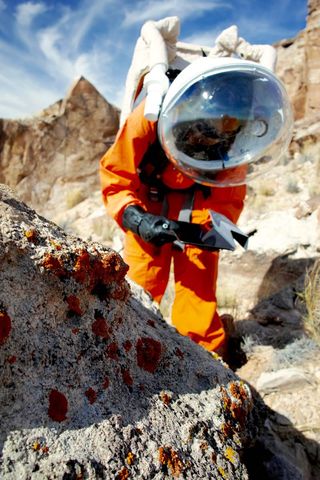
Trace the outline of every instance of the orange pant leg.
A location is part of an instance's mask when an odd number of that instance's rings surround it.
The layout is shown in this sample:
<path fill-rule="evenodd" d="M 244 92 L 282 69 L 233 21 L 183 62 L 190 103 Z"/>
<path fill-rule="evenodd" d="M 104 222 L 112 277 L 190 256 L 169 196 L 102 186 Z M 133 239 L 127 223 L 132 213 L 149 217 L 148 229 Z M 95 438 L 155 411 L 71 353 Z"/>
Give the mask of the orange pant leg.
<path fill-rule="evenodd" d="M 171 259 L 171 245 L 167 244 L 161 247 L 157 247 L 140 239 L 138 236 L 128 231 L 125 236 L 123 257 L 125 262 L 129 265 L 128 277 L 148 291 L 159 304 L 165 291 L 169 278 Z"/>
<path fill-rule="evenodd" d="M 172 323 L 181 334 L 189 336 L 194 341 L 210 351 L 222 350 L 225 342 L 225 333 L 217 312 L 216 291 L 216 285 L 218 269 L 218 253 L 201 250 L 195 247 L 187 246 L 183 252 L 175 251 L 174 256 L 175 298 L 172 311 Z"/>

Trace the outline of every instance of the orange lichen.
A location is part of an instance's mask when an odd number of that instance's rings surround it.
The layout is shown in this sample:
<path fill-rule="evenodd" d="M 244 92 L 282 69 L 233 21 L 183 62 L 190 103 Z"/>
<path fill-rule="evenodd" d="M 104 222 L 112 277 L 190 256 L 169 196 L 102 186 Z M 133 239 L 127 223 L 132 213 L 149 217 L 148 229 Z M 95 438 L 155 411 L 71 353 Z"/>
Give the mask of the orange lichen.
<path fill-rule="evenodd" d="M 179 457 L 178 453 L 173 450 L 172 447 L 160 447 L 159 450 L 159 460 L 162 465 L 167 467 L 170 471 L 172 475 L 172 476 L 177 477 L 183 472 L 184 467 L 183 463 Z"/>
<path fill-rule="evenodd" d="M 252 408 L 252 400 L 249 387 L 242 381 L 234 381 L 229 383 L 228 390 L 223 387 L 221 387 L 222 398 L 223 406 L 227 413 L 231 414 L 231 417 L 238 422 L 238 426 L 233 426 L 234 430 L 238 429 L 240 424 L 241 428 L 244 426 L 249 412 Z"/>
<path fill-rule="evenodd" d="M 91 263 L 90 276 L 90 283 L 89 288 L 91 292 L 100 284 L 107 285 L 113 282 L 121 284 L 120 283 L 124 278 L 127 272 L 129 267 L 125 264 L 119 255 L 115 252 L 110 252 L 106 253 L 100 254 L 98 258 L 94 258 Z"/>
<path fill-rule="evenodd" d="M 109 328 L 106 321 L 103 317 L 99 317 L 93 322 L 92 327 L 92 332 L 96 335 L 101 337 L 105 339 L 107 339 L 110 337 L 110 333 Z"/>
<path fill-rule="evenodd" d="M 242 400 L 247 400 L 249 393 L 248 389 L 246 387 L 245 383 L 242 381 L 233 381 L 235 382 L 230 382 L 229 386 L 229 390 L 232 396 L 237 399 Z"/>
<path fill-rule="evenodd" d="M 116 480 L 127 480 L 130 476 L 128 469 L 125 467 L 124 467 L 117 473 L 116 478 Z"/>
<path fill-rule="evenodd" d="M 80 306 L 80 302 L 79 298 L 74 295 L 69 295 L 66 299 L 69 309 L 68 314 L 71 315 L 77 315 L 81 316 L 83 313 Z"/>
<path fill-rule="evenodd" d="M 126 462 L 131 466 L 134 463 L 135 459 L 135 455 L 131 452 L 129 452 L 126 458 Z"/>
<path fill-rule="evenodd" d="M 208 449 L 208 443 L 206 442 L 202 442 L 200 445 L 200 449 L 204 451 Z"/>
<path fill-rule="evenodd" d="M 97 395 L 96 391 L 92 388 L 91 387 L 85 391 L 85 395 L 88 399 L 89 403 L 92 404 L 97 400 Z"/>
<path fill-rule="evenodd" d="M 49 447 L 46 445 L 44 445 L 41 449 L 42 453 L 44 454 L 48 454 L 49 452 Z"/>
<path fill-rule="evenodd" d="M 11 330 L 12 326 L 10 317 L 8 316 L 6 312 L 2 311 L 0 311 L 0 345 L 2 345 L 8 340 Z"/>
<path fill-rule="evenodd" d="M 160 360 L 162 349 L 161 343 L 157 341 L 152 338 L 145 337 L 143 338 L 139 338 L 136 345 L 137 357 L 137 362 L 139 367 L 151 373 L 154 373 L 158 366 Z"/>
<path fill-rule="evenodd" d="M 72 274 L 75 279 L 81 284 L 85 283 L 86 279 L 87 279 L 91 269 L 90 264 L 90 256 L 88 252 L 83 249 L 78 252 L 78 255 L 75 263 L 74 265 Z"/>
<path fill-rule="evenodd" d="M 67 417 L 66 416 L 68 409 L 68 403 L 67 399 L 64 394 L 54 389 L 49 393 L 49 403 L 48 414 L 51 419 L 55 421 L 60 422 L 64 421 Z"/>
<path fill-rule="evenodd" d="M 60 278 L 65 277 L 66 277 L 68 273 L 65 268 L 62 259 L 49 253 L 46 253 L 43 258 L 42 265 L 45 269 L 50 271 L 54 274 Z"/>

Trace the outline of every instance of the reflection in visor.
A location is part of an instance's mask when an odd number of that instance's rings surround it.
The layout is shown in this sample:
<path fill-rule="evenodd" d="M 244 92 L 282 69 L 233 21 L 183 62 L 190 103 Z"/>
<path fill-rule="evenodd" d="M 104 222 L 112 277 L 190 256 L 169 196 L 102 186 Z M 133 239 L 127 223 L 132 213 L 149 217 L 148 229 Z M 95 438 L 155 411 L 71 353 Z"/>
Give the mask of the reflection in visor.
<path fill-rule="evenodd" d="M 192 122 L 188 121 L 176 123 L 173 128 L 173 136 L 175 143 L 177 149 L 192 158 L 197 160 L 210 161 L 219 160 L 228 161 L 228 153 L 237 135 L 241 129 L 241 123 L 238 119 L 225 115 L 219 119 L 198 119 Z"/>
<path fill-rule="evenodd" d="M 281 83 L 272 73 L 258 65 L 237 64 L 223 71 L 213 69 L 206 71 L 193 80 L 187 78 L 185 84 L 174 83 L 180 80 L 178 76 L 169 89 L 158 123 L 158 131 L 161 144 L 169 160 L 183 173 L 197 182 L 207 185 L 225 186 L 242 184 L 276 163 L 285 151 L 290 140 L 292 125 L 292 115 L 288 97 Z M 261 158 L 269 160 L 261 163 Z M 170 88 L 172 89 L 172 95 L 170 99 Z"/>

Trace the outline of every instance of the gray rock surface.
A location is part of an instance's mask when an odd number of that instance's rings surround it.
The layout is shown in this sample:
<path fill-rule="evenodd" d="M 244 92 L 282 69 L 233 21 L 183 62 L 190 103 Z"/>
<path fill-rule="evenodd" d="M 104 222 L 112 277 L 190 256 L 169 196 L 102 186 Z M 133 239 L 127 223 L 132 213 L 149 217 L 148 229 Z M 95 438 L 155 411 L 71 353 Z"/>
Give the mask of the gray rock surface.
<path fill-rule="evenodd" d="M 3 447 L 0 477 L 5 480 L 78 478 L 103 479 L 223 478 L 244 480 L 249 477 L 241 455 L 254 442 L 264 415 L 255 404 L 249 387 L 221 362 L 187 338 L 181 336 L 162 320 L 150 298 L 142 292 L 134 293 L 125 279 L 127 268 L 120 256 L 111 249 L 67 235 L 56 225 L 45 220 L 15 198 L 7 187 L 0 188 L 1 233 L 0 238 L 0 366 L 1 443 Z"/>

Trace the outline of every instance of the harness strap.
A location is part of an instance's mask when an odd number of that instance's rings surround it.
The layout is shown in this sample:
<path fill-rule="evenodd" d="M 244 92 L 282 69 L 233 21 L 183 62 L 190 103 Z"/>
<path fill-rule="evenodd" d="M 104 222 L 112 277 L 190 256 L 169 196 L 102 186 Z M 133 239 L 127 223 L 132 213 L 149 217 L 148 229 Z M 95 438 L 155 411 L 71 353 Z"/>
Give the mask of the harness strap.
<path fill-rule="evenodd" d="M 185 200 L 181 209 L 179 213 L 178 220 L 178 221 L 191 222 L 191 216 L 193 208 L 196 189 L 196 187 L 194 184 L 189 190 L 186 194 Z"/>

